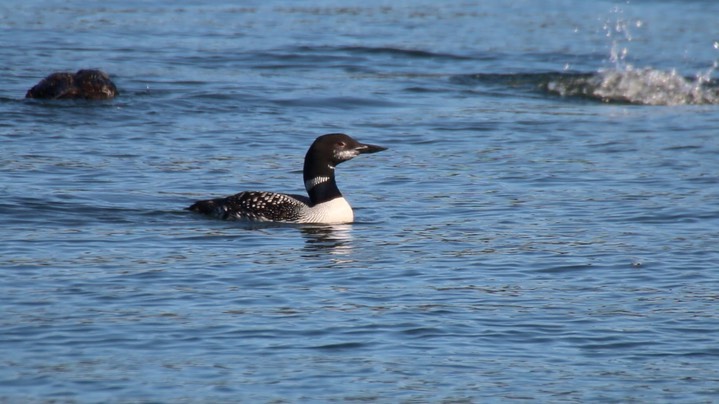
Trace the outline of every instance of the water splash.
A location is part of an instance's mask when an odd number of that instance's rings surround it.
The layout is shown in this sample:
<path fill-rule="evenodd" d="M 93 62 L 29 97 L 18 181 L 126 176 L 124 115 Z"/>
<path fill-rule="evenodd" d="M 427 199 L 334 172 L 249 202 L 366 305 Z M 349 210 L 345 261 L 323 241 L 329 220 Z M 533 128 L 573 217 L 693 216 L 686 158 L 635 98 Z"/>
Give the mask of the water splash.
<path fill-rule="evenodd" d="M 610 10 L 610 14 L 615 16 L 604 21 L 603 28 L 606 37 L 610 40 L 611 44 L 609 52 L 609 60 L 618 70 L 623 68 L 629 52 L 629 45 L 633 40 L 632 27 L 639 29 L 645 25 L 641 19 L 629 20 L 625 18 L 623 8 L 616 6 Z"/>
<path fill-rule="evenodd" d="M 642 19 L 627 19 L 622 8 L 617 6 L 610 11 L 613 16 L 605 20 L 600 20 L 604 34 L 609 40 L 608 58 L 605 67 L 595 72 L 571 72 L 569 64 L 565 64 L 561 72 L 525 73 L 478 74 L 453 76 L 452 81 L 458 84 L 475 85 L 479 83 L 490 85 L 498 84 L 504 86 L 542 92 L 569 98 L 579 98 L 607 103 L 669 106 L 719 104 L 719 80 L 712 78 L 719 67 L 719 61 L 715 61 L 709 69 L 696 73 L 693 77 L 680 74 L 677 69 L 663 70 L 650 67 L 637 68 L 629 62 L 630 47 L 635 37 L 647 25 Z M 719 41 L 712 41 L 711 46 L 719 51 Z"/>
<path fill-rule="evenodd" d="M 539 87 L 551 93 L 566 97 L 580 97 L 598 100 L 607 103 L 624 103 L 646 105 L 686 105 L 719 104 L 719 89 L 716 81 L 711 79 L 711 71 L 692 78 L 682 77 L 676 70 L 666 71 L 649 68 L 635 69 L 630 65 L 621 70 L 608 69 L 589 75 L 563 75 L 539 84 Z"/>
<path fill-rule="evenodd" d="M 606 37 L 610 39 L 609 62 L 614 67 L 600 70 L 596 73 L 589 75 L 562 75 L 546 82 L 540 82 L 540 88 L 561 96 L 576 96 L 599 100 L 606 103 L 625 103 L 647 105 L 680 105 L 719 104 L 719 91 L 716 81 L 711 78 L 717 67 L 717 61 L 708 71 L 697 73 L 694 78 L 681 76 L 675 69 L 667 71 L 648 67 L 636 68 L 627 61 L 630 45 L 634 38 L 633 30 L 642 28 L 645 24 L 641 19 L 625 19 L 623 8 L 616 6 L 609 11 L 615 17 L 604 20 L 603 27 Z M 713 47 L 719 50 L 719 42 L 713 42 Z"/>
<path fill-rule="evenodd" d="M 719 104 L 719 80 L 711 79 L 712 69 L 693 78 L 681 76 L 676 70 L 666 71 L 649 68 L 637 69 L 629 67 L 622 70 L 607 69 L 594 73 L 561 72 L 506 74 L 483 74 L 461 75 L 452 77 L 452 82 L 462 85 L 497 85 L 530 91 L 538 91 L 569 98 L 578 98 L 608 103 L 647 105 L 698 105 Z"/>

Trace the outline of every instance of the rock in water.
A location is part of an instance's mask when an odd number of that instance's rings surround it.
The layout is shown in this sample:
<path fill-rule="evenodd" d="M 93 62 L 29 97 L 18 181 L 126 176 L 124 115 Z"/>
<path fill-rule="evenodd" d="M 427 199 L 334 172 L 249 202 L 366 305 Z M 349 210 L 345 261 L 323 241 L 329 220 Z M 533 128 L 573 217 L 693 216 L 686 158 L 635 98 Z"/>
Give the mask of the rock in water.
<path fill-rule="evenodd" d="M 76 99 L 99 100 L 111 99 L 118 95 L 117 88 L 107 74 L 99 70 L 89 70 L 80 70 L 76 73 L 60 72 L 51 74 L 39 82 L 26 93 L 26 98 L 51 99 Z"/>

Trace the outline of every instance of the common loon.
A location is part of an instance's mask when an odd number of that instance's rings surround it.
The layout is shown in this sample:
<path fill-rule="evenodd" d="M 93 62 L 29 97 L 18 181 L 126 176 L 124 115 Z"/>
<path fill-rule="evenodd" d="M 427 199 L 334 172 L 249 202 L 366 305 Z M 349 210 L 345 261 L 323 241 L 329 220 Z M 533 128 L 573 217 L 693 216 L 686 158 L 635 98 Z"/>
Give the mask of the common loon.
<path fill-rule="evenodd" d="M 265 221 L 295 223 L 351 223 L 354 218 L 353 210 L 340 192 L 335 181 L 335 166 L 360 154 L 378 152 L 387 149 L 384 147 L 361 143 L 346 134 L 334 133 L 320 136 L 313 142 L 305 156 L 303 174 L 305 187 L 309 196 L 295 195 L 257 191 L 248 191 L 222 198 L 198 201 L 189 207 L 189 210 L 229 220 Z"/>

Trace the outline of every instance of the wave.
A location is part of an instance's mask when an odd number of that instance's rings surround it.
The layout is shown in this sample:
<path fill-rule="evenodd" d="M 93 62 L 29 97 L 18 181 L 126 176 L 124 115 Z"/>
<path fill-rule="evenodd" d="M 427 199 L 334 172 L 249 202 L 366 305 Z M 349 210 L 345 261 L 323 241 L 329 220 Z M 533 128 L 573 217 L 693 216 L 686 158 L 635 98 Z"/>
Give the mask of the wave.
<path fill-rule="evenodd" d="M 336 49 L 344 52 L 363 54 L 381 54 L 400 57 L 415 58 L 439 59 L 458 60 L 471 60 L 476 59 L 473 57 L 460 55 L 456 54 L 436 52 L 432 52 L 423 50 L 400 48 L 388 47 L 353 46 L 341 46 Z"/>
<path fill-rule="evenodd" d="M 646 105 L 690 105 L 713 104 L 719 103 L 719 88 L 716 81 L 706 79 L 701 77 L 693 78 L 683 77 L 675 71 L 665 71 L 648 68 L 636 69 L 628 68 L 624 70 L 606 70 L 581 78 L 561 78 L 557 80 L 548 81 L 544 87 L 547 92 L 557 94 L 564 97 L 578 96 L 598 100 L 609 103 L 613 102 Z"/>
<path fill-rule="evenodd" d="M 479 74 L 456 76 L 451 79 L 456 83 L 463 84 L 481 83 L 486 84 L 497 84 L 514 87 L 524 87 L 528 90 L 570 98 L 584 99 L 608 103 L 647 105 L 696 105 L 719 104 L 719 81 L 708 77 L 709 73 L 695 77 L 684 77 L 673 70 L 666 71 L 649 68 L 636 69 L 628 67 L 622 70 L 612 69 L 603 70 L 593 73 L 552 72 L 544 73 L 495 74 Z"/>

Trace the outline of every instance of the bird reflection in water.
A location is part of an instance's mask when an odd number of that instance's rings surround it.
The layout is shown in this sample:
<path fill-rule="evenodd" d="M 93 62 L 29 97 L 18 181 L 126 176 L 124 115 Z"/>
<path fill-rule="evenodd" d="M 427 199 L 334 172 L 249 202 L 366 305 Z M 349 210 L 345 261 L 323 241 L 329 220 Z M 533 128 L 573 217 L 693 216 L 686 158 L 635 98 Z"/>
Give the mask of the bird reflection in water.
<path fill-rule="evenodd" d="M 351 232 L 352 224 L 321 225 L 317 225 L 303 225 L 299 227 L 302 234 L 305 238 L 305 250 L 316 255 L 319 253 L 328 253 L 338 255 L 346 255 L 352 252 L 352 236 Z"/>

